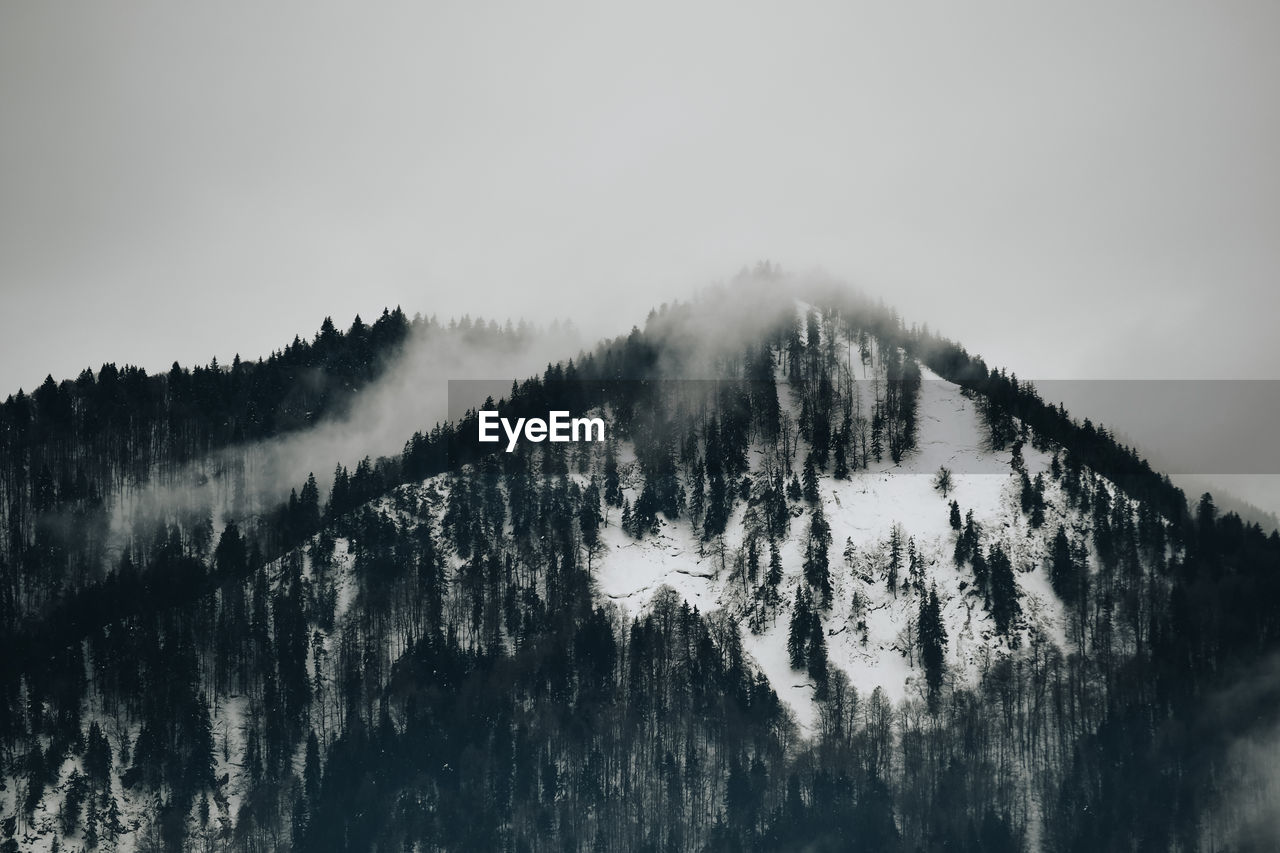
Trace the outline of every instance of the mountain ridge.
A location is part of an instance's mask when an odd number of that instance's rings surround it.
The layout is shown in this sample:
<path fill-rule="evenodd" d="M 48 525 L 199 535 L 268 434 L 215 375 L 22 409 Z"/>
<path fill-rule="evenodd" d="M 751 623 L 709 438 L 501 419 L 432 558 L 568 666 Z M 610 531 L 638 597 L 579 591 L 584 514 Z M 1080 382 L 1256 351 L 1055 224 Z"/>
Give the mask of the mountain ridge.
<path fill-rule="evenodd" d="M 560 399 L 569 409 L 605 411 L 622 436 L 597 449 L 553 447 L 495 455 L 472 440 L 475 413 L 412 436 L 401 457 L 338 470 L 325 503 L 312 481 L 280 508 L 226 524 L 216 544 L 180 518 L 162 519 L 154 538 L 134 536 L 121 565 L 42 636 L 21 628 L 6 678 L 6 836 L 24 849 L 50 849 L 55 842 L 119 848 L 364 849 L 392 844 L 451 849 L 633 848 L 786 849 L 860 842 L 874 850 L 955 844 L 966 850 L 1069 849 L 1082 838 L 1195 837 L 1199 812 L 1190 807 L 1158 831 L 1101 809 L 1086 748 L 1155 696 L 1173 719 L 1196 711 L 1180 682 L 1212 684 L 1227 670 L 1221 659 L 1254 655 L 1234 634 L 1274 642 L 1276 624 L 1256 603 L 1273 585 L 1277 538 L 1203 504 L 1192 519 L 1178 490 L 1089 423 L 1079 424 L 952 344 L 904 328 L 888 309 L 814 295 L 798 307 L 774 280 L 746 283 L 728 314 L 716 300 L 655 310 L 646 326 L 520 384 L 497 406 L 517 412 Z M 1187 589 L 1254 607 L 1187 612 Z M 39 688 L 36 661 L 91 677 Z M 1116 774 L 1164 756 L 1133 748 Z M 1183 657 L 1197 662 L 1174 680 L 1160 673 Z M 1235 612 L 1243 625 L 1223 633 L 1216 613 Z M 719 371 L 726 379 L 691 383 L 687 376 Z M 950 488 L 934 488 L 949 463 Z"/>

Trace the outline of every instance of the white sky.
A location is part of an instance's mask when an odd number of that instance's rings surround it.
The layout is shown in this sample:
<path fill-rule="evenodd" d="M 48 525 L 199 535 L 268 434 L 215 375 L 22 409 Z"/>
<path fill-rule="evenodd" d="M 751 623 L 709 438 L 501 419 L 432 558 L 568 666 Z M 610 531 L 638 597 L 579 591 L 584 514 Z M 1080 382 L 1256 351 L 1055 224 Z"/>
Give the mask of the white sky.
<path fill-rule="evenodd" d="M 265 354 L 332 315 L 340 325 L 400 303 L 408 312 L 574 318 L 590 333 L 623 331 L 660 302 L 763 258 L 840 275 L 1026 378 L 1278 378 L 1277 278 L 1280 262 L 1280 8 L 1275 2 L 847 3 L 351 3 L 32 3 L 0 2 L 0 395 L 110 360 L 149 367 Z"/>

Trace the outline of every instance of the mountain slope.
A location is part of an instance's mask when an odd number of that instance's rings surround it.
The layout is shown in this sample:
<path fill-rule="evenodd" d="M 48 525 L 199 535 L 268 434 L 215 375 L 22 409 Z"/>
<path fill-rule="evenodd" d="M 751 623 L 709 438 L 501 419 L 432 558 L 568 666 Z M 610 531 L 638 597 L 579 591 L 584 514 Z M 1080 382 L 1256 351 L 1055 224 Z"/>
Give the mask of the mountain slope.
<path fill-rule="evenodd" d="M 524 444 L 509 454 L 475 442 L 475 414 L 412 437 L 401 457 L 338 473 L 324 505 L 307 493 L 275 512 L 229 518 L 212 542 L 175 511 L 155 530 L 137 534 L 94 598 L 54 612 L 69 618 L 30 625 L 5 686 L 0 833 L 13 849 L 710 849 L 1057 849 L 1190 846 L 1224 826 L 1202 824 L 1233 765 L 1192 752 L 1178 733 L 1202 718 L 1198 695 L 1275 646 L 1280 627 L 1263 602 L 1275 591 L 1280 541 L 1201 505 L 1196 518 L 1139 459 L 948 344 L 908 330 L 885 308 L 816 293 L 800 307 L 774 281 L 735 290 L 735 301 L 664 307 L 641 329 L 518 385 L 499 408 L 511 416 L 562 408 L 605 415 L 612 440 L 603 444 Z"/>

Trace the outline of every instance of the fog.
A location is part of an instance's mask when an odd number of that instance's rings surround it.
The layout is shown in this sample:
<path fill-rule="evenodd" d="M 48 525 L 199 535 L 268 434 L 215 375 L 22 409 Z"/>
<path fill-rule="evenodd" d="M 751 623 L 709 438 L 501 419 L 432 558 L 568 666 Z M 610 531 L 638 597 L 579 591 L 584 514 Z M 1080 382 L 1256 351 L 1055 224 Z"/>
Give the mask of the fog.
<path fill-rule="evenodd" d="M 140 0 L 100 5 L 56 2 L 0 5 L 0 388 L 6 393 L 111 360 L 150 368 L 267 353 L 325 317 L 373 316 L 386 305 L 427 313 L 574 319 L 591 334 L 623 332 L 652 306 L 765 257 L 796 270 L 822 266 L 1028 378 L 1276 378 L 1275 316 L 1280 249 L 1280 106 L 1269 83 L 1280 78 L 1280 6 L 1269 2 L 1076 4 L 649 3 L 627 9 L 579 3 L 459 4 L 224 3 L 195 7 Z"/>
<path fill-rule="evenodd" d="M 113 508 L 113 543 L 118 549 L 129 536 L 144 542 L 152 518 L 209 513 L 219 530 L 221 521 L 274 509 L 314 472 L 322 497 L 327 495 L 337 464 L 353 469 L 363 457 L 397 456 L 414 432 L 429 432 L 433 426 L 449 419 L 450 382 L 506 377 L 504 388 L 509 388 L 511 379 L 540 373 L 547 365 L 575 355 L 584 341 L 572 323 L 529 328 L 521 337 L 497 335 L 417 323 L 398 354 L 379 377 L 355 396 L 347 412 L 321 421 L 314 427 L 218 452 L 195 463 L 162 484 L 150 483 L 127 488 Z M 484 399 L 466 401 L 467 406 L 478 406 Z"/>
<path fill-rule="evenodd" d="M 386 305 L 433 314 L 574 319 L 588 339 L 624 332 L 653 308 L 766 257 L 798 271 L 822 268 L 1024 377 L 1042 379 L 1275 379 L 1280 349 L 1272 327 L 1280 291 L 1280 104 L 1264 82 L 1280 78 L 1280 6 L 1259 2 L 1010 7 L 1006 4 L 708 4 L 608 10 L 587 4 L 370 6 L 234 3 L 198 8 L 132 0 L 108 8 L 58 2 L 0 7 L 0 326 L 0 395 L 111 361 L 150 368 L 263 355 L 315 327 L 318 317 L 374 316 Z M 1235 480 L 1234 485 L 1267 509 L 1280 509 L 1275 482 Z M 1125 413 L 1086 404 L 1072 408 L 1107 422 Z M 1241 413 L 1223 412 L 1224 429 L 1258 428 Z M 1159 442 L 1135 426 L 1136 441 Z"/>
<path fill-rule="evenodd" d="M 574 320 L 588 338 L 623 333 L 653 308 L 766 257 L 795 272 L 822 268 L 1024 377 L 1042 379 L 1275 379 L 1280 350 L 1273 324 L 1280 298 L 1280 103 L 1268 83 L 1280 78 L 1280 6 L 1269 2 L 1078 4 L 860 4 L 652 3 L 627 9 L 575 3 L 382 5 L 225 3 L 197 8 L 140 0 L 104 6 L 60 2 L 0 5 L 0 396 L 110 361 L 149 368 L 265 355 L 330 315 L 342 321 L 400 304 L 407 312 Z M 1256 504 L 1280 510 L 1275 484 L 1239 481 Z"/>
<path fill-rule="evenodd" d="M 439 328 L 416 332 L 407 340 L 402 353 L 378 380 L 359 394 L 347 415 L 307 430 L 266 441 L 260 449 L 265 462 L 260 467 L 260 476 L 266 484 L 299 484 L 313 471 L 325 490 L 329 484 L 328 477 L 337 463 L 353 467 L 361 458 L 399 454 L 414 432 L 425 432 L 449 418 L 449 381 L 503 378 L 509 381 L 540 373 L 547 365 L 576 355 L 584 342 L 573 324 L 558 324 L 548 329 L 532 329 L 526 339 L 516 343 L 476 337 Z M 470 406 L 478 406 L 484 400 L 472 400 Z"/>
<path fill-rule="evenodd" d="M 660 303 L 685 298 L 761 259 L 846 282 L 1024 379 L 1079 383 L 1077 390 L 1044 395 L 1109 426 L 1191 488 L 1238 492 L 1266 513 L 1280 512 L 1274 381 L 1252 387 L 1257 396 L 1187 396 L 1122 393 L 1095 380 L 1280 380 L 1280 96 L 1280 3 L 1264 0 L 1014 3 L 979 0 L 906 3 L 716 0 L 701 3 L 463 2 L 400 3 L 15 0 L 0 6 L 0 397 L 110 361 L 149 369 L 263 357 L 332 316 L 340 324 L 398 305 L 407 313 L 575 322 L 577 338 L 560 330 L 507 354 L 422 336 L 344 418 L 249 448 L 242 478 L 225 456 L 188 471 L 183 483 L 126 494 L 116 516 L 118 542 L 156 505 L 167 511 L 268 507 L 313 472 L 326 492 L 334 466 L 400 450 L 408 436 L 447 415 L 448 379 L 524 377 L 606 335 L 624 334 Z M 1215 822 L 1229 841 L 1275 850 L 1280 731 L 1240 718 L 1239 706 L 1274 718 L 1276 669 L 1266 668 L 1221 697 L 1220 729 L 1237 735 L 1231 755 L 1244 780 Z M 706 335 L 745 335 L 759 319 L 753 302 L 729 300 L 683 341 L 696 365 Z"/>
<path fill-rule="evenodd" d="M 1205 824 L 1205 850 L 1280 850 L 1280 811 L 1275 807 L 1280 800 L 1280 727 L 1275 718 L 1275 710 L 1280 699 L 1280 657 L 1273 656 L 1249 668 L 1226 688 L 1206 698 L 1198 729 L 1189 735 L 1215 756 L 1222 755 L 1220 775 L 1224 781 L 1210 819 Z"/>

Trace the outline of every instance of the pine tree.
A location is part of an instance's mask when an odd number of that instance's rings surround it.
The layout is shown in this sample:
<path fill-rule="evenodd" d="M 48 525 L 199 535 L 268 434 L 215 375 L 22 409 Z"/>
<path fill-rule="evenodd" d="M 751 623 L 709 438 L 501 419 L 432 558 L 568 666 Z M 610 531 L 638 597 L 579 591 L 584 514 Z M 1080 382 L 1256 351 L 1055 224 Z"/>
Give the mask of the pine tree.
<path fill-rule="evenodd" d="M 1034 503 L 1034 490 L 1030 478 L 1025 469 L 1020 471 L 1020 505 L 1021 509 L 1024 514 L 1029 513 Z"/>
<path fill-rule="evenodd" d="M 803 353 L 803 344 L 800 339 L 798 327 L 794 324 L 789 332 L 787 344 L 788 378 L 791 383 L 798 383 L 803 377 L 802 371 Z"/>
<path fill-rule="evenodd" d="M 908 574 L 908 583 L 918 589 L 922 588 L 921 568 L 918 555 L 913 537 L 909 537 L 907 546 L 908 562 L 907 560 Z"/>
<path fill-rule="evenodd" d="M 581 504 L 579 512 L 579 522 L 583 543 L 586 546 L 589 560 L 598 548 L 600 542 L 599 531 L 603 522 L 603 518 L 600 507 L 600 494 L 596 483 L 593 479 L 582 494 Z"/>
<path fill-rule="evenodd" d="M 998 633 L 1006 636 L 1021 612 L 1018 596 L 1018 588 L 1010 559 L 997 542 L 990 547 L 987 560 L 990 573 L 990 608 Z"/>
<path fill-rule="evenodd" d="M 730 512 L 732 497 L 726 478 L 722 456 L 722 435 L 715 419 L 711 419 L 705 430 L 706 451 L 705 456 L 705 471 L 707 479 L 707 489 L 703 525 L 703 539 L 709 541 L 724 532 Z"/>
<path fill-rule="evenodd" d="M 329 501 L 326 513 L 327 518 L 334 519 L 348 512 L 352 507 L 352 501 L 350 477 L 346 468 L 340 464 L 335 468 L 333 485 L 330 492 Z"/>
<path fill-rule="evenodd" d="M 806 583 L 818 594 L 822 609 L 830 607 L 832 595 L 829 566 L 829 548 L 831 540 L 831 530 L 820 505 L 816 505 L 812 510 L 807 540 L 803 570 Z"/>
<path fill-rule="evenodd" d="M 881 406 L 877 404 L 873 413 L 871 435 L 871 452 L 877 464 L 882 460 L 883 450 L 884 417 L 882 411 Z"/>
<path fill-rule="evenodd" d="M 307 533 L 313 533 L 319 525 L 320 517 L 320 505 L 318 484 L 313 473 L 309 473 L 300 495 L 299 506 L 299 518 Z"/>
<path fill-rule="evenodd" d="M 756 598 L 764 605 L 765 609 L 757 615 L 757 620 L 763 619 L 766 614 L 770 613 L 770 609 L 780 602 L 779 586 L 783 578 L 781 558 L 775 541 L 770 540 L 770 552 L 767 572 L 763 582 L 756 591 Z M 762 626 L 762 622 L 757 621 L 757 626 Z"/>
<path fill-rule="evenodd" d="M 636 502 L 632 509 L 632 518 L 635 537 L 640 538 L 651 533 L 656 533 L 659 528 L 657 514 L 659 510 L 659 501 L 657 491 L 651 481 L 646 481 Z"/>
<path fill-rule="evenodd" d="M 924 668 L 930 709 L 936 711 L 943 680 L 947 637 L 942 619 L 940 604 L 935 585 L 927 595 L 921 596 L 918 620 L 918 630 L 921 653 L 921 661 Z"/>
<path fill-rule="evenodd" d="M 248 567 L 248 556 L 246 546 L 237 526 L 234 522 L 229 522 L 224 529 L 214 553 L 214 561 L 217 571 L 226 577 L 241 577 Z"/>
<path fill-rule="evenodd" d="M 833 435 L 834 449 L 834 458 L 833 477 L 838 480 L 848 479 L 849 475 L 849 470 L 846 447 L 847 442 L 845 433 L 838 432 Z"/>
<path fill-rule="evenodd" d="M 607 505 L 615 507 L 621 507 L 623 502 L 623 496 L 620 483 L 617 460 L 617 449 L 616 440 L 611 436 L 606 443 L 604 467 L 604 498 Z"/>
<path fill-rule="evenodd" d="M 815 685 L 815 697 L 820 700 L 826 698 L 828 691 L 829 678 L 828 669 L 828 658 L 825 634 L 821 620 L 815 612 L 810 617 L 810 626 L 807 651 L 807 667 L 808 673 Z"/>
<path fill-rule="evenodd" d="M 689 493 L 688 504 L 691 523 L 696 526 L 702 524 L 705 510 L 705 474 L 702 459 L 697 459 L 694 464 L 689 486 Z"/>
<path fill-rule="evenodd" d="M 957 501 L 953 500 L 950 503 L 950 510 L 949 523 L 953 530 L 960 530 L 962 526 L 962 522 L 961 518 L 960 509 Z"/>
<path fill-rule="evenodd" d="M 806 337 L 805 344 L 809 361 L 810 378 L 818 371 L 821 355 L 820 345 L 821 341 L 819 317 L 817 312 L 814 308 L 810 308 L 806 317 Z"/>
<path fill-rule="evenodd" d="M 814 456 L 811 452 L 806 457 L 803 469 L 803 497 L 811 503 L 817 503 L 820 497 Z"/>
<path fill-rule="evenodd" d="M 112 754 L 110 744 L 102 732 L 97 721 L 90 723 L 84 758 L 84 768 L 91 783 L 100 788 L 109 789 L 112 760 Z"/>
<path fill-rule="evenodd" d="M 898 590 L 898 582 L 902 553 L 902 526 L 896 523 L 891 528 L 889 559 L 886 568 L 886 585 L 896 598 Z"/>
<path fill-rule="evenodd" d="M 797 476 L 793 474 L 787 489 L 787 500 L 794 502 L 801 500 L 803 496 L 803 491 Z"/>
<path fill-rule="evenodd" d="M 785 485 L 780 472 L 768 481 L 760 498 L 768 537 L 772 540 L 782 539 L 786 536 L 790 521 L 790 515 L 785 496 Z"/>
<path fill-rule="evenodd" d="M 770 539 L 770 548 L 769 567 L 765 582 L 776 591 L 782 579 L 782 564 L 778 547 L 776 541 Z"/>
<path fill-rule="evenodd" d="M 1032 528 L 1037 529 L 1043 526 L 1045 519 L 1046 502 L 1045 497 L 1045 486 L 1043 474 L 1037 474 L 1033 481 L 1032 492 L 1032 503 L 1029 521 Z"/>
<path fill-rule="evenodd" d="M 804 585 L 798 585 L 792 611 L 787 644 L 790 664 L 793 670 L 801 670 L 805 668 L 807 657 L 807 649 L 810 633 L 810 625 L 812 621 L 812 612 L 808 596 Z"/>
<path fill-rule="evenodd" d="M 1051 548 L 1049 573 L 1051 583 L 1055 591 L 1066 604 L 1071 605 L 1075 602 L 1080 588 L 1079 570 L 1074 559 L 1071 546 L 1064 527 L 1060 525 L 1055 535 Z"/>
<path fill-rule="evenodd" d="M 985 603 L 990 604 L 990 574 L 988 564 L 981 547 L 975 543 L 970 553 L 975 586 L 983 597 Z"/>

